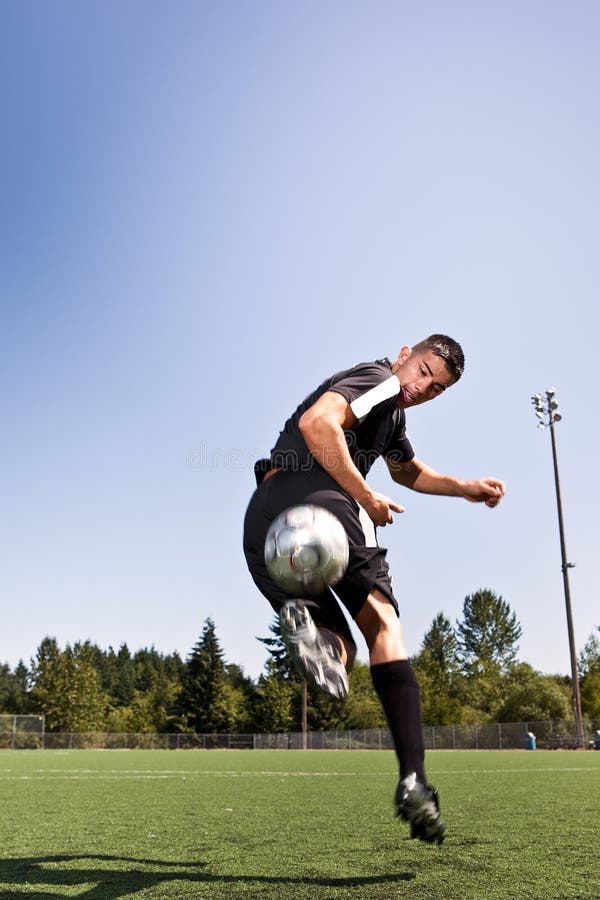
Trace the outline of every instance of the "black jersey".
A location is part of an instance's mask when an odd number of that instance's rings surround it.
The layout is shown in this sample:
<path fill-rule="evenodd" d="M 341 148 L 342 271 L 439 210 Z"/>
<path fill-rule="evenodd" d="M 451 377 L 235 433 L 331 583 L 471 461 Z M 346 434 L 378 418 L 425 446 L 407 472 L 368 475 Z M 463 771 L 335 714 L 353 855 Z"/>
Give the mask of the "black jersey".
<path fill-rule="evenodd" d="M 310 452 L 298 425 L 301 416 L 309 408 L 327 391 L 334 391 L 341 394 L 347 401 L 358 420 L 356 425 L 345 430 L 346 441 L 354 464 L 364 478 L 379 455 L 397 462 L 408 461 L 414 457 L 414 451 L 405 431 L 405 413 L 396 407 L 400 384 L 397 377 L 392 373 L 390 360 L 386 358 L 374 362 L 362 363 L 336 373 L 327 379 L 300 404 L 285 424 L 275 445 L 271 451 L 270 467 L 298 470 L 309 470 L 318 464 Z"/>

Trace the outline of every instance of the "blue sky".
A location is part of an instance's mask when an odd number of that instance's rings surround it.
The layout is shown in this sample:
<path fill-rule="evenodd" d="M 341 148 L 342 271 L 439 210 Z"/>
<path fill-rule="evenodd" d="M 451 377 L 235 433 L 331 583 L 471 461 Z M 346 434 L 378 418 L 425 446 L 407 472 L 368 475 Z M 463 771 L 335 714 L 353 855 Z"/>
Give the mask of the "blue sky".
<path fill-rule="evenodd" d="M 188 653 L 210 615 L 228 658 L 255 678 L 262 669 L 271 611 L 248 578 L 241 550 L 242 517 L 253 486 L 252 461 L 269 450 L 289 412 L 325 375 L 356 362 L 388 355 L 436 330 L 460 339 L 468 361 L 464 379 L 441 399 L 408 415 L 408 429 L 418 456 L 441 471 L 467 478 L 494 475 L 507 481 L 508 495 L 497 511 L 446 498 L 432 498 L 393 489 L 380 466 L 371 481 L 407 507 L 384 534 L 410 651 L 414 653 L 439 610 L 455 622 L 467 594 L 487 586 L 508 600 L 523 628 L 519 656 L 545 673 L 570 671 L 549 434 L 537 431 L 529 397 L 555 384 L 563 418 L 557 429 L 577 647 L 599 624 L 597 448 L 600 442 L 594 378 L 598 323 L 600 11 L 596 3 L 272 2 L 4 2 L 0 12 L 0 105 L 2 116 L 0 216 L 1 583 L 5 611 L 0 639 L 0 662 L 28 661 L 47 633 L 63 644 L 77 640 Z"/>

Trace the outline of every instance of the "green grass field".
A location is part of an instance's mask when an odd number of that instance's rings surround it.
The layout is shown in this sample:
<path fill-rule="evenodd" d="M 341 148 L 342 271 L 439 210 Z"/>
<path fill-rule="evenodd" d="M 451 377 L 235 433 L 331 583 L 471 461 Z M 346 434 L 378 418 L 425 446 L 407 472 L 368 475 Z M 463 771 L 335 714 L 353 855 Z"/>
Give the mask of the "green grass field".
<path fill-rule="evenodd" d="M 407 826 L 393 819 L 391 800 L 396 783 L 394 755 L 388 752 L 200 751 L 0 751 L 0 899 L 27 897 L 144 898 L 222 897 L 333 898 L 596 898 L 600 897 L 600 753 L 559 751 L 435 752 L 428 754 L 429 776 L 439 789 L 449 834 L 442 848 L 409 840 Z"/>

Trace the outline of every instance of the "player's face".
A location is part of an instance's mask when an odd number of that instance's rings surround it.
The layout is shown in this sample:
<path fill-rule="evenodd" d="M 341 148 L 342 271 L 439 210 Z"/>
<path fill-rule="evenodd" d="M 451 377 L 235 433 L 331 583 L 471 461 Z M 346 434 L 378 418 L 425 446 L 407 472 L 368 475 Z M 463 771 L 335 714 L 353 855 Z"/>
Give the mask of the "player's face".
<path fill-rule="evenodd" d="M 400 381 L 401 389 L 397 406 L 402 409 L 411 408 L 438 397 L 450 386 L 454 383 L 454 379 L 441 358 L 430 351 L 419 353 L 413 353 L 407 348 L 403 348 L 394 369 Z"/>

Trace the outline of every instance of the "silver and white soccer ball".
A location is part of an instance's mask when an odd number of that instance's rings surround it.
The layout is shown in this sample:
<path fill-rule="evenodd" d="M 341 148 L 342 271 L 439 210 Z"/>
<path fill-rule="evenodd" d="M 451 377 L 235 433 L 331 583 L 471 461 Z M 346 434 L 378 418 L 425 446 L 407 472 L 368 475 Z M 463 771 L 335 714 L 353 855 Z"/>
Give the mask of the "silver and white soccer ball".
<path fill-rule="evenodd" d="M 344 576 L 348 563 L 348 541 L 346 533 L 338 518 L 323 507 L 312 505 L 299 505 L 285 510 L 274 519 L 268 530 L 265 542 L 265 562 L 270 575 L 283 589 L 295 596 L 313 595 L 323 592 L 326 588 L 334 585 Z"/>

